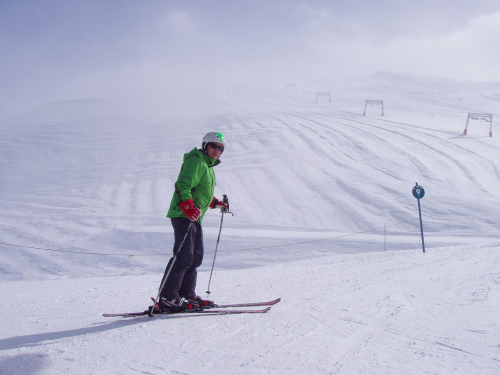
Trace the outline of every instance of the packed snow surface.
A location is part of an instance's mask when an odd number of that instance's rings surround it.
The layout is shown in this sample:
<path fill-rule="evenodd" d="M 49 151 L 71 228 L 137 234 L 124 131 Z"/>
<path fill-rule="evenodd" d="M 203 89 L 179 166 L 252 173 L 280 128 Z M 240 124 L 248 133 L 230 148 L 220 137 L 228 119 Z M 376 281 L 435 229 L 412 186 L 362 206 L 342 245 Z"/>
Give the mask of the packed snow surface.
<path fill-rule="evenodd" d="M 2 324 L 0 331 L 0 375 L 13 374 L 500 374 L 500 207 L 499 83 L 478 84 L 380 73 L 367 78 L 338 81 L 318 80 L 289 84 L 267 80 L 257 84 L 238 84 L 202 89 L 157 103 L 82 100 L 53 102 L 29 108 L 0 109 L 0 277 Z M 220 131 L 229 142 L 216 169 L 216 196 L 228 195 L 234 216 L 225 214 L 211 285 L 211 298 L 220 304 L 283 298 L 268 313 L 259 315 L 192 316 L 186 315 L 129 318 L 103 318 L 102 313 L 143 311 L 157 293 L 161 275 L 172 251 L 173 235 L 166 213 L 183 154 L 200 145 L 205 132 Z M 206 256 L 199 273 L 198 294 L 205 296 L 222 214 L 211 210 L 203 222 Z M 426 253 L 421 241 L 418 202 L 410 192 L 417 182 L 426 190 L 421 205 Z M 492 138 L 486 121 L 470 120 L 467 135 L 463 135 L 468 112 L 493 114 Z M 384 100 L 384 108 L 369 104 L 363 117 L 365 100 Z"/>

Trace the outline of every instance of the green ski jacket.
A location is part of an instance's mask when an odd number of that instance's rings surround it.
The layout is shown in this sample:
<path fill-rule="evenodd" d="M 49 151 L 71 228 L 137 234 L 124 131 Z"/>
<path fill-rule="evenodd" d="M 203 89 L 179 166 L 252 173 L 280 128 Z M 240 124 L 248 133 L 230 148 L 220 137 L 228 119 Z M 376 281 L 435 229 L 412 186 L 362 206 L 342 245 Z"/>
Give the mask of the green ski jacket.
<path fill-rule="evenodd" d="M 183 217 L 187 218 L 180 209 L 179 203 L 191 198 L 196 206 L 200 205 L 201 214 L 198 221 L 201 222 L 214 196 L 214 190 L 216 182 L 213 167 L 220 164 L 220 160 L 215 160 L 211 158 L 199 149 L 195 148 L 184 155 L 183 162 L 178 178 L 175 184 L 175 191 L 173 195 L 167 216 L 169 218 Z"/>

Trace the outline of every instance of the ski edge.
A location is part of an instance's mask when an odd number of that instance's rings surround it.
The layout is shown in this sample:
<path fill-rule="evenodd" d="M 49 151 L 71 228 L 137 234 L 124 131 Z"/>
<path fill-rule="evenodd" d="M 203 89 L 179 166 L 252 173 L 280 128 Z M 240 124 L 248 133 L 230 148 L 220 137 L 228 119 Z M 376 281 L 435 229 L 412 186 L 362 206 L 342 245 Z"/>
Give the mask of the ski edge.
<path fill-rule="evenodd" d="M 198 311 L 193 312 L 193 314 L 198 314 L 196 313 L 205 314 L 221 315 L 232 314 L 238 314 L 259 313 L 265 313 L 267 312 L 272 308 L 269 306 L 262 309 L 258 309 L 229 310 L 226 309 L 222 310 L 214 310 L 210 309 Z"/>
<path fill-rule="evenodd" d="M 130 313 L 107 313 L 101 314 L 105 317 L 136 317 L 141 316 L 148 315 L 148 312 L 146 311 L 142 312 Z"/>
<path fill-rule="evenodd" d="M 282 298 L 278 298 L 276 299 L 271 301 L 255 302 L 247 303 L 231 304 L 215 305 L 214 308 L 223 308 L 242 307 L 263 306 L 271 306 L 276 304 L 280 302 Z"/>

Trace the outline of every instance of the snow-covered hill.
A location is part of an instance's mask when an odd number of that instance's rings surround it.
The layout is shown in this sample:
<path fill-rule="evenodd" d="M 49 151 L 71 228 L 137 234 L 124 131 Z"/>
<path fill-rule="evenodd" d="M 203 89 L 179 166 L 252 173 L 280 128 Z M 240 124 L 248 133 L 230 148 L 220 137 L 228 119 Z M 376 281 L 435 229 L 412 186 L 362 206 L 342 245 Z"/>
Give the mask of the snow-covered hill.
<path fill-rule="evenodd" d="M 499 114 L 500 84 L 492 83 L 477 84 L 380 73 L 366 79 L 296 82 L 297 90 L 285 90 L 285 83 L 268 82 L 211 87 L 161 103 L 119 103 L 101 100 L 82 100 L 46 103 L 34 109 L 2 111 L 0 154 L 0 264 L 3 313 L 14 323 L 2 328 L 0 374 L 97 373 L 122 374 L 209 373 L 456 374 L 495 374 L 500 372 L 500 332 L 497 325 L 500 294 L 498 266 L 500 175 Z M 213 298 L 220 302 L 283 297 L 283 301 L 264 316 L 188 317 L 107 321 L 100 313 L 143 309 L 155 293 L 174 241 L 170 225 L 165 216 L 183 154 L 199 144 L 204 133 L 212 130 L 223 132 L 229 144 L 217 169 L 216 195 L 228 194 L 235 216 L 226 215 L 212 286 Z M 209 212 L 204 222 L 207 253 L 198 293 L 204 292 L 221 216 L 216 212 Z M 410 193 L 416 181 L 427 190 L 422 205 L 427 253 L 422 255 L 416 199 Z M 467 137 L 462 135 L 468 112 L 493 113 L 493 138 L 485 122 L 472 121 Z M 362 116 L 366 99 L 384 100 L 384 117 L 378 106 L 370 106 Z M 330 93 L 331 102 L 321 96 L 316 103 L 316 93 Z"/>
<path fill-rule="evenodd" d="M 94 100 L 48 103 L 28 112 L 5 114 L 2 119 L 2 147 L 0 157 L 2 199 L 0 231 L 3 243 L 67 251 L 116 255 L 111 257 L 51 252 L 5 246 L 1 248 L 3 278 L 11 279 L 59 275 L 78 276 L 160 271 L 172 244 L 170 224 L 164 217 L 183 154 L 199 144 L 202 136 L 209 130 L 219 130 L 227 137 L 229 145 L 217 170 L 217 195 L 227 194 L 236 215 L 225 222 L 223 248 L 228 253 L 220 258 L 220 267 L 236 268 L 334 253 L 418 248 L 417 206 L 410 192 L 416 181 L 426 189 L 426 196 L 422 203 L 429 246 L 469 243 L 470 237 L 498 236 L 499 146 L 496 137 L 488 138 L 488 125 L 480 120 L 471 123 L 468 137 L 461 136 L 468 111 L 488 111 L 497 122 L 499 87 L 494 84 L 477 85 L 393 75 L 381 73 L 367 79 L 338 82 L 327 81 L 296 83 L 297 92 L 285 92 L 285 84 L 235 85 L 197 92 L 190 103 L 185 95 L 180 103 L 167 103 L 146 109 L 142 103 L 116 103 Z M 312 246 L 287 246 L 268 251 L 231 252 L 235 250 L 300 242 L 330 237 Z M 220 219 L 217 214 L 206 217 L 207 248 L 211 250 Z M 384 117 L 378 106 L 368 106 L 366 116 L 362 116 L 365 99 L 384 99 Z M 332 101 L 315 102 L 317 92 L 331 92 Z M 498 121 L 492 133 L 498 134 Z M 367 231 L 371 236 L 355 235 Z"/>
<path fill-rule="evenodd" d="M 306 374 L 367 374 L 388 375 L 411 374 L 498 374 L 500 370 L 500 334 L 498 316 L 500 297 L 499 246 L 461 246 L 453 248 L 430 249 L 425 255 L 415 250 L 333 255 L 321 260 L 302 261 L 242 270 L 228 270 L 215 273 L 212 296 L 221 302 L 231 302 L 282 297 L 282 301 L 264 315 L 192 316 L 120 319 L 102 318 L 102 312 L 134 311 L 148 304 L 148 296 L 154 294 L 160 274 L 151 275 L 6 282 L 1 284 L 3 324 L 0 342 L 2 374 Z M 207 272 L 200 276 L 201 292 L 207 284 Z"/>

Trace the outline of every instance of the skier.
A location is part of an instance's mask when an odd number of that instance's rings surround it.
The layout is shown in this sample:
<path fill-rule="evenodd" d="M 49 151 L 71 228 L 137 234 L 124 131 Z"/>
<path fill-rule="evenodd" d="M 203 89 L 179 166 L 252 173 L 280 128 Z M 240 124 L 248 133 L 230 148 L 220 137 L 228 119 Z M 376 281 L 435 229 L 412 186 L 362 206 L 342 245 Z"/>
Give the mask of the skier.
<path fill-rule="evenodd" d="M 223 152 L 226 142 L 222 134 L 215 132 L 209 132 L 204 136 L 201 149 L 195 148 L 184 155 L 183 163 L 175 185 L 175 189 L 167 215 L 171 220 L 174 231 L 174 255 L 170 260 L 166 268 L 162 281 L 163 287 L 160 291 L 157 305 L 161 312 L 172 311 L 197 310 L 204 306 L 213 306 L 214 302 L 203 299 L 195 294 L 197 275 L 197 269 L 202 263 L 204 251 L 203 243 L 202 220 L 208 208 L 225 210 L 229 209 L 227 204 L 214 197 L 215 177 L 213 168 L 222 162 L 218 159 Z"/>

